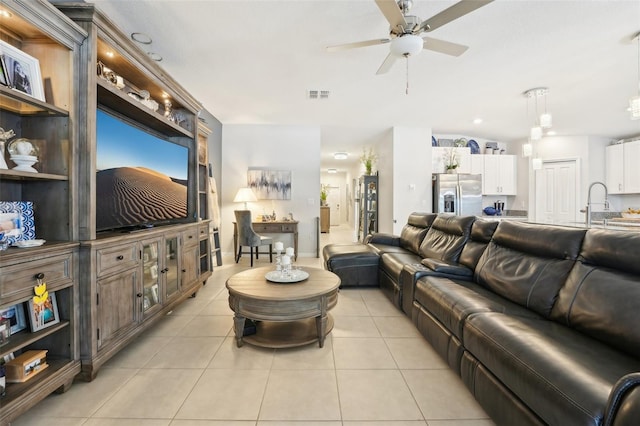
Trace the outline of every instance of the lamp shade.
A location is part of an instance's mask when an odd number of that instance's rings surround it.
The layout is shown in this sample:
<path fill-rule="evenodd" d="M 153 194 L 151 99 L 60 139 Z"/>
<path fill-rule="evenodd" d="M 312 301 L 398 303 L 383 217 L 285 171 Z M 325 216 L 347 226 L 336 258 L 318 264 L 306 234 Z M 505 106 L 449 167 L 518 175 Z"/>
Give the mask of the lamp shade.
<path fill-rule="evenodd" d="M 244 205 L 246 211 L 247 208 L 247 202 L 256 202 L 257 200 L 256 196 L 251 188 L 246 187 L 244 188 L 240 188 L 237 193 L 234 199 L 234 202 L 242 202 L 246 203 Z"/>
<path fill-rule="evenodd" d="M 543 134 L 543 128 L 539 126 L 535 126 L 531 128 L 530 133 L 530 139 L 533 141 L 537 141 L 541 139 Z"/>
<path fill-rule="evenodd" d="M 546 113 L 541 114 L 539 119 L 540 125 L 543 129 L 547 129 L 552 127 L 552 116 L 550 113 L 544 112 Z"/>
<path fill-rule="evenodd" d="M 424 41 L 421 37 L 411 34 L 407 34 L 396 38 L 391 41 L 390 50 L 393 55 L 401 57 L 404 56 L 412 56 L 420 52 L 423 48 Z"/>

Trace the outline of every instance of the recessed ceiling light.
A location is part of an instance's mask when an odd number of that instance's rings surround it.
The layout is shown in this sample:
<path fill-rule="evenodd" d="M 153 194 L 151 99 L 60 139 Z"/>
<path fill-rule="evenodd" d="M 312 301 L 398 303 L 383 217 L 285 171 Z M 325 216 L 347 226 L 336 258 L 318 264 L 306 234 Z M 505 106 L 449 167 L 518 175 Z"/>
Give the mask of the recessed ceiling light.
<path fill-rule="evenodd" d="M 334 159 L 339 160 L 344 160 L 348 158 L 348 153 L 346 152 L 338 152 L 334 153 Z"/>
<path fill-rule="evenodd" d="M 481 118 L 475 118 L 473 121 L 474 124 L 481 124 L 483 121 L 483 119 Z"/>
<path fill-rule="evenodd" d="M 0 9 L 0 17 L 8 18 L 12 17 L 12 14 L 10 12 L 3 9 Z"/>
<path fill-rule="evenodd" d="M 547 136 L 554 136 L 558 133 L 555 131 L 549 131 L 545 134 L 547 134 Z"/>
<path fill-rule="evenodd" d="M 147 52 L 148 56 L 153 60 L 159 62 L 163 60 L 163 57 L 160 55 L 154 52 Z"/>
<path fill-rule="evenodd" d="M 111 58 L 115 57 L 114 56 L 114 52 L 110 51 L 108 51 L 107 53 L 106 51 L 106 56 L 110 57 Z"/>
<path fill-rule="evenodd" d="M 150 36 L 144 33 L 138 32 L 133 32 L 135 33 L 131 33 L 131 39 L 139 43 L 147 45 L 152 43 L 152 40 Z"/>
<path fill-rule="evenodd" d="M 333 168 L 329 168 L 327 171 L 328 173 L 333 174 L 337 173 L 337 169 Z"/>

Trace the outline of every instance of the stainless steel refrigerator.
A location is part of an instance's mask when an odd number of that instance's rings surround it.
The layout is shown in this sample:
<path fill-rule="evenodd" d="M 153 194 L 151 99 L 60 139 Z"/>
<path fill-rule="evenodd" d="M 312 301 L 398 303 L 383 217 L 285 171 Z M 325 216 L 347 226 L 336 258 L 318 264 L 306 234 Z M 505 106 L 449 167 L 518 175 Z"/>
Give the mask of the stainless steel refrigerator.
<path fill-rule="evenodd" d="M 482 213 L 482 175 L 474 174 L 433 174 L 432 180 L 433 186 L 433 213 L 453 213 L 460 216 L 469 216 L 473 215 L 480 216 Z"/>

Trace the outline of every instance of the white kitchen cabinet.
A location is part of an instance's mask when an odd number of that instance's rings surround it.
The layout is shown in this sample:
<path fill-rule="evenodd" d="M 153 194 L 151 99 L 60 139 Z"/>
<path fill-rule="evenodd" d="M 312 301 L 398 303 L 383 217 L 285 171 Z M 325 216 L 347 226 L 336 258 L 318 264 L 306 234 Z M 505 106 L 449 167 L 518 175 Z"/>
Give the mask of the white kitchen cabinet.
<path fill-rule="evenodd" d="M 616 145 L 611 145 L 606 147 L 606 185 L 610 194 L 623 194 L 625 189 L 624 182 L 624 144 L 618 144 Z"/>
<path fill-rule="evenodd" d="M 459 173 L 471 173 L 471 157 L 470 148 L 466 147 L 432 147 L 432 173 L 446 173 L 446 159 L 452 150 L 456 154 L 459 164 L 457 171 Z"/>
<path fill-rule="evenodd" d="M 606 147 L 606 184 L 610 194 L 635 194 L 640 193 L 640 168 L 638 164 L 640 160 L 640 140 L 620 144 L 612 145 Z"/>
<path fill-rule="evenodd" d="M 483 195 L 516 195 L 516 156 L 512 155 L 483 155 L 484 162 L 483 185 Z"/>
<path fill-rule="evenodd" d="M 623 183 L 624 193 L 640 193 L 640 140 L 638 140 L 622 144 L 624 152 Z"/>
<path fill-rule="evenodd" d="M 476 155 L 470 155 L 470 164 L 471 168 L 470 173 L 473 174 L 479 174 L 483 175 L 484 173 L 484 160 L 483 155 L 478 154 Z"/>

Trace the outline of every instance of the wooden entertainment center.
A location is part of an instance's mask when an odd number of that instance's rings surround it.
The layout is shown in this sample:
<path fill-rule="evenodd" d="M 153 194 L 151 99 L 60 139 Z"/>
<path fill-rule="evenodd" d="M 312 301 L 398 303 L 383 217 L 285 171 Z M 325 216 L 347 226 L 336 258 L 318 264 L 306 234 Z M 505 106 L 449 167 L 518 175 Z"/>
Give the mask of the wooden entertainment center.
<path fill-rule="evenodd" d="M 42 247 L 13 248 L 0 252 L 0 310 L 25 305 L 33 296 L 38 277 L 44 277 L 49 292 L 56 294 L 60 323 L 31 333 L 28 327 L 10 336 L 8 344 L 0 347 L 0 357 L 15 355 L 31 350 L 46 350 L 47 369 L 25 382 L 7 384 L 6 395 L 0 401 L 0 424 L 7 424 L 54 391 L 65 391 L 77 375 L 91 381 L 105 362 L 188 297 L 194 296 L 212 273 L 210 234 L 207 206 L 208 163 L 206 146 L 209 130 L 197 120 L 201 105 L 91 3 L 59 3 L 56 8 L 45 0 L 3 0 L 0 8 L 11 14 L 0 21 L 0 39 L 38 59 L 44 82 L 45 102 L 8 87 L 0 86 L 0 128 L 14 130 L 17 138 L 29 138 L 40 150 L 38 173 L 0 169 L 0 201 L 33 202 L 36 236 L 47 241 Z M 98 106 L 109 113 L 180 145 L 189 147 L 187 219 L 176 223 L 128 232 L 96 232 L 96 111 Z M 98 76 L 99 63 L 115 74 Z M 140 99 L 159 103 L 157 109 Z M 164 109 L 165 99 L 171 102 L 170 108 Z M 142 91 L 143 96 L 131 96 Z"/>

